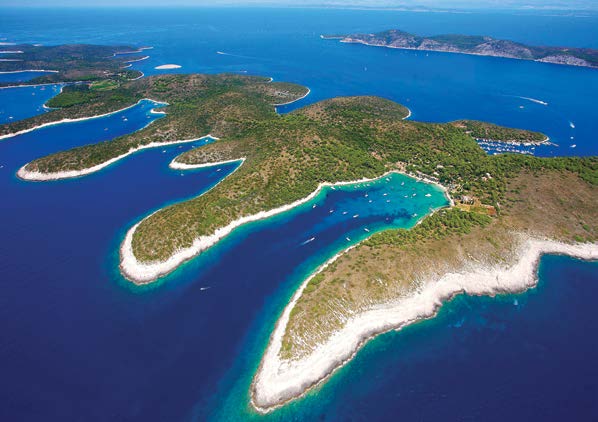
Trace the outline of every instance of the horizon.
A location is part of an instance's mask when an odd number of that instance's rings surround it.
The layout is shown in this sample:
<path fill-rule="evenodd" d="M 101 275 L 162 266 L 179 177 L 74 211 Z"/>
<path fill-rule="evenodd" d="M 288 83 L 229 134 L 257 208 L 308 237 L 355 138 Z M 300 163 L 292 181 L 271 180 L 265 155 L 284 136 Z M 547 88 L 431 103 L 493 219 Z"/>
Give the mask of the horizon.
<path fill-rule="evenodd" d="M 577 11 L 598 12 L 598 2 L 591 0 L 575 0 L 571 1 L 555 0 L 547 2 L 542 0 L 529 0 L 525 2 L 510 0 L 505 1 L 489 0 L 474 1 L 466 0 L 425 0 L 413 1 L 377 0 L 373 1 L 357 0 L 301 0 L 297 1 L 263 0 L 217 0 L 213 1 L 199 0 L 180 0 L 167 4 L 157 0 L 96 0 L 82 5 L 78 0 L 60 0 L 49 6 L 45 0 L 25 0 L 17 4 L 10 0 L 0 0 L 0 7 L 17 9 L 36 8 L 50 9 L 63 8 L 81 9 L 100 8 L 193 8 L 248 7 L 293 8 L 379 9 L 384 10 L 443 11 L 480 11 L 484 10 L 499 11 L 537 11 L 541 12 L 558 11 Z"/>

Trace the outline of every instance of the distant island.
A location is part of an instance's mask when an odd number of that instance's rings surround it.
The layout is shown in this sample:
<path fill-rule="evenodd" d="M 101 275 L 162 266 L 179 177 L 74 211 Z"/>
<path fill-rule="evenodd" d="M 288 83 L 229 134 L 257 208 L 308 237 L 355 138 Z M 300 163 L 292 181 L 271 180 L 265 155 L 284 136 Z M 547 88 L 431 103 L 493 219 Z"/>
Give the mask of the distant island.
<path fill-rule="evenodd" d="M 366 45 L 402 49 L 457 53 L 518 59 L 557 64 L 598 68 L 598 50 L 586 48 L 558 47 L 542 47 L 530 46 L 512 41 L 496 39 L 488 36 L 476 36 L 451 34 L 423 37 L 399 30 L 395 29 L 377 33 L 340 35 L 322 35 L 322 39 L 338 39 L 344 43 L 357 43 Z"/>
<path fill-rule="evenodd" d="M 318 102 L 281 116 L 274 106 L 298 100 L 310 93 L 308 87 L 254 76 L 185 74 L 152 76 L 130 81 L 114 78 L 68 86 L 49 102 L 52 112 L 0 126 L 0 139 L 52 124 L 116 112 L 146 98 L 165 104 L 165 116 L 134 133 L 38 158 L 18 170 L 20 179 L 35 181 L 80 177 L 99 170 L 141 149 L 192 141 L 210 134 L 219 140 L 181 153 L 169 166 L 179 171 L 237 161 L 237 169 L 204 194 L 167 206 L 143 218 L 127 230 L 120 248 L 120 268 L 124 276 L 136 284 L 150 283 L 208 249 L 241 225 L 283 212 L 312 199 L 325 186 L 378 179 L 399 172 L 434 184 L 447 195 L 447 207 L 430 211 L 411 229 L 388 229 L 374 233 L 335 256 L 306 278 L 280 316 L 251 386 L 251 403 L 259 412 L 267 412 L 306 393 L 344 364 L 372 337 L 434 315 L 441 304 L 458 294 L 487 295 L 522 291 L 535 285 L 538 259 L 544 253 L 568 255 L 584 259 L 598 260 L 598 157 L 542 158 L 517 154 L 487 155 L 478 144 L 478 138 L 500 142 L 543 143 L 547 136 L 537 132 L 466 120 L 441 124 L 410 121 L 408 108 L 389 100 L 371 96 L 341 97 Z"/>
<path fill-rule="evenodd" d="M 24 44 L 2 46 L 2 52 L 11 56 L 0 60 L 0 73 L 14 73 L 32 71 L 45 72 L 46 74 L 24 82 L 0 83 L 0 86 L 25 85 L 31 85 L 49 83 L 89 81 L 98 81 L 108 79 L 118 79 L 123 80 L 132 79 L 142 76 L 142 72 L 130 69 L 132 62 L 144 60 L 149 56 L 141 54 L 151 47 L 112 46 L 81 44 L 71 44 L 51 46 Z"/>

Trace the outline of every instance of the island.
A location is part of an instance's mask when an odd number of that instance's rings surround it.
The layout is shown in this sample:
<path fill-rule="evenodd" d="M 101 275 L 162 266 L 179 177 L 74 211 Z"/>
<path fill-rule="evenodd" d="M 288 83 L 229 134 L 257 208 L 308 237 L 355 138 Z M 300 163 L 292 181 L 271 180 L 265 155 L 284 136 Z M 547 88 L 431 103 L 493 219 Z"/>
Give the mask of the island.
<path fill-rule="evenodd" d="M 71 44 L 52 46 L 20 44 L 3 47 L 3 53 L 8 54 L 12 53 L 11 58 L 0 62 L 0 73 L 12 73 L 34 71 L 47 73 L 31 80 L 22 82 L 1 83 L 0 86 L 27 85 L 67 82 L 134 79 L 143 75 L 140 71 L 128 69 L 133 62 L 142 60 L 149 57 L 141 54 L 150 47 L 113 46 L 78 44 Z"/>
<path fill-rule="evenodd" d="M 508 40 L 497 39 L 487 36 L 477 36 L 454 34 L 439 35 L 426 37 L 416 35 L 395 29 L 382 32 L 365 34 L 334 35 L 321 35 L 322 39 L 337 39 L 344 43 L 356 43 L 366 45 L 402 49 L 457 53 L 518 59 L 565 65 L 588 67 L 594 68 L 598 67 L 598 50 L 587 48 L 559 47 L 541 47 L 531 46 Z"/>
<path fill-rule="evenodd" d="M 317 102 L 280 116 L 274 105 L 295 101 L 306 96 L 309 88 L 256 76 L 182 74 L 152 76 L 93 89 L 98 82 L 68 86 L 49 103 L 56 109 L 39 116 L 0 126 L 4 138 L 48 124 L 113 112 L 147 98 L 166 104 L 165 116 L 135 133 L 42 157 L 22 166 L 17 175 L 24 180 L 45 180 L 78 177 L 99 170 L 142 148 L 192 141 L 210 134 L 216 141 L 182 153 L 169 165 L 175 169 L 189 169 L 237 161 L 237 169 L 204 194 L 160 209 L 129 227 L 120 247 L 120 268 L 124 276 L 136 284 L 151 283 L 218 242 L 239 226 L 283 212 L 314 197 L 323 186 L 375 179 L 394 171 L 435 184 L 446 193 L 449 205 L 425 215 L 413 229 L 385 229 L 348 248 L 322 265 L 304 281 L 281 314 L 251 386 L 251 401 L 256 410 L 264 413 L 297 398 L 322 382 L 347 361 L 372 337 L 434 315 L 441 304 L 458 294 L 489 295 L 526 290 L 535 284 L 537 263 L 542 253 L 563 254 L 584 259 L 598 259 L 598 157 L 541 158 L 516 154 L 488 155 L 479 147 L 478 138 L 501 142 L 543 143 L 548 137 L 535 131 L 502 127 L 489 123 L 465 120 L 441 124 L 409 121 L 409 109 L 392 101 L 374 96 L 340 97 Z"/>

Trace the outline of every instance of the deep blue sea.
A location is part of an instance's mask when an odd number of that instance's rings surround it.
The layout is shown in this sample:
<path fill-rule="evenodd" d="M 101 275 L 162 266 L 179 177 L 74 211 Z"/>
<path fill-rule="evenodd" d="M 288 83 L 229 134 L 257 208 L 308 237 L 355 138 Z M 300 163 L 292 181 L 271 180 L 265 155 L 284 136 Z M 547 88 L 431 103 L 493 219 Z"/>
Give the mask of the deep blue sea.
<path fill-rule="evenodd" d="M 248 388 L 278 316 L 303 278 L 332 255 L 367 235 L 364 228 L 374 231 L 392 226 L 409 227 L 430 208 L 442 206 L 445 200 L 433 187 L 394 176 L 372 184 L 325 191 L 310 203 L 282 215 L 241 228 L 214 247 L 151 287 L 133 287 L 118 272 L 118 248 L 127 229 L 157 208 L 204 192 L 236 168 L 234 164 L 188 172 L 171 171 L 167 164 L 180 153 L 208 142 L 143 151 L 86 178 L 46 183 L 22 182 L 14 176 L 19 167 L 35 158 L 67 148 L 108 139 L 140 129 L 157 117 L 149 101 L 108 117 L 54 126 L 0 141 L 0 363 L 0 421 L 107 421 L 250 420 L 559 421 L 598 420 L 598 340 L 592 332 L 598 321 L 593 308 L 598 292 L 598 264 L 547 256 L 541 262 L 538 287 L 526 293 L 492 298 L 458 297 L 443 307 L 437 318 L 376 338 L 325 384 L 302 399 L 263 417 L 250 409 Z M 566 16 L 500 13 L 419 13 L 388 11 L 291 9 L 205 9 L 28 9 L 0 9 L 0 42 L 128 44 L 153 47 L 149 59 L 133 65 L 147 74 L 159 73 L 153 67 L 171 63 L 183 66 L 175 72 L 235 72 L 263 75 L 310 86 L 312 94 L 294 105 L 279 108 L 281 112 L 338 95 L 376 94 L 408 105 L 415 120 L 436 121 L 470 118 L 543 131 L 559 146 L 535 149 L 538 155 L 596 155 L 598 71 L 505 59 L 381 49 L 320 40 L 321 33 L 372 32 L 396 27 L 419 34 L 454 33 L 483 34 L 534 44 L 598 47 L 598 15 Z M 0 89 L 0 124 L 45 112 L 43 104 L 61 88 L 51 85 L 43 87 Z M 434 194 L 427 202 L 401 200 L 403 191 Z M 366 190 L 379 202 L 377 207 L 364 199 Z M 394 201 L 386 204 L 381 192 L 392 192 Z"/>

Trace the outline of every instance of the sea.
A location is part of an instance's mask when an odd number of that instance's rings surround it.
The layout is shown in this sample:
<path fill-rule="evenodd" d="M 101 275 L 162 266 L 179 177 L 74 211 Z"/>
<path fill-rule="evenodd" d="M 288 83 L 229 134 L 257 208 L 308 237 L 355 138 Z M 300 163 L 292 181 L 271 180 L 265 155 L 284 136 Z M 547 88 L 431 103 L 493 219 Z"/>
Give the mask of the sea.
<path fill-rule="evenodd" d="M 138 287 L 121 277 L 118 248 L 129 228 L 153 211 L 203 193 L 235 169 L 238 163 L 188 171 L 169 170 L 168 163 L 182 152 L 214 141 L 208 137 L 191 144 L 145 150 L 84 178 L 39 183 L 18 180 L 16 170 L 33 159 L 65 149 L 106 140 L 138 130 L 162 116 L 150 112 L 157 104 L 144 100 L 132 108 L 101 118 L 52 126 L 0 141 L 0 340 L 0 420 L 5 421 L 289 421 L 481 421 L 595 421 L 598 417 L 598 339 L 592 332 L 598 321 L 594 308 L 598 290 L 598 264 L 559 256 L 544 256 L 538 270 L 539 286 L 522 294 L 487 297 L 458 296 L 443 306 L 436 317 L 375 338 L 326 382 L 302 398 L 263 416 L 254 411 L 249 402 L 249 388 L 278 317 L 302 281 L 328 258 L 377 231 L 392 227 L 410 228 L 429 211 L 446 205 L 446 199 L 436 187 L 399 175 L 323 191 L 310 202 L 272 218 L 242 226 L 218 244 L 154 284 Z M 446 33 L 482 34 L 531 44 L 598 48 L 598 14 L 586 12 L 555 13 L 550 11 L 449 13 L 302 8 L 8 8 L 0 9 L 0 43 L 87 43 L 152 47 L 148 59 L 132 64 L 145 74 L 229 72 L 267 76 L 308 86 L 312 93 L 301 101 L 277 108 L 282 113 L 328 98 L 346 95 L 378 95 L 409 106 L 414 121 L 443 122 L 465 118 L 542 131 L 554 145 L 519 150 L 541 156 L 598 156 L 597 70 L 498 58 L 385 49 L 323 40 L 319 35 L 401 29 L 423 35 Z M 15 121 L 49 111 L 42 105 L 61 90 L 60 84 L 35 87 L 0 89 L 0 123 Z M 36 74 L 0 74 L 0 81 L 26 80 Z M 165 64 L 180 64 L 180 69 L 161 71 L 154 67 Z M 501 152 L 485 145 L 490 154 Z"/>

